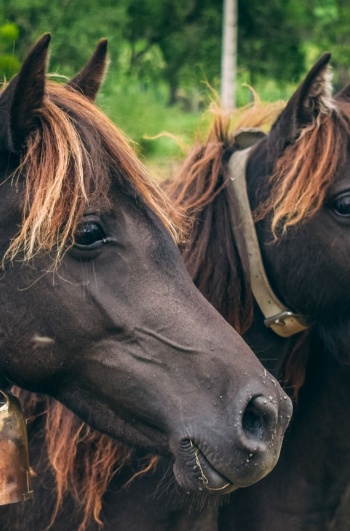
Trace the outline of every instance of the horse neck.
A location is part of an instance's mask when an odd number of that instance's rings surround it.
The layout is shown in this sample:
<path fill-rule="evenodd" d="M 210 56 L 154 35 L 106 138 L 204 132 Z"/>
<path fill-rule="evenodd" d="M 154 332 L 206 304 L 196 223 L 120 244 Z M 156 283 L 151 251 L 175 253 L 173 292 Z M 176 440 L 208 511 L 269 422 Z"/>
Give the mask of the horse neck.
<path fill-rule="evenodd" d="M 233 196 L 229 183 L 226 152 L 220 143 L 209 144 L 194 149 L 186 161 L 182 171 L 174 181 L 166 183 L 166 190 L 177 209 L 183 210 L 192 222 L 186 240 L 181 249 L 186 266 L 195 284 L 208 300 L 239 333 L 243 333 L 249 326 L 252 315 L 252 299 L 246 269 L 239 246 L 244 245 L 235 219 L 235 212 L 232 206 Z"/>
<path fill-rule="evenodd" d="M 253 318 L 249 328 L 244 335 L 245 340 L 269 372 L 281 379 L 284 384 L 291 387 L 291 394 L 295 395 L 293 389 L 299 389 L 300 383 L 304 381 L 305 364 L 308 356 L 307 334 L 300 334 L 287 338 L 281 337 L 264 325 L 265 318 L 255 300 Z M 247 164 L 246 177 L 247 190 L 252 213 L 257 212 L 271 192 L 268 178 L 265 173 L 272 172 L 266 138 L 252 148 Z M 265 238 L 270 239 L 264 224 L 262 231 L 259 222 L 256 227 L 261 254 L 264 263 L 264 252 Z M 269 282 L 273 289 L 275 279 L 268 276 Z"/>
<path fill-rule="evenodd" d="M 196 218 L 189 241 L 183 250 L 183 255 L 186 266 L 195 284 L 206 298 L 241 335 L 269 372 L 277 377 L 284 373 L 283 365 L 298 342 L 298 337 L 284 338 L 277 335 L 264 325 L 264 317 L 253 298 L 248 274 L 247 253 L 240 229 L 234 206 L 234 198 L 230 189 L 226 187 L 209 203 L 196 213 Z M 301 353 L 296 356 L 289 369 L 291 373 L 297 372 L 299 381 L 300 368 L 301 362 L 306 356 L 303 348 Z M 294 377 L 289 380 L 291 386 L 299 386 Z"/>
<path fill-rule="evenodd" d="M 299 382 L 300 365 L 304 363 L 303 360 L 307 358 L 306 350 L 302 344 L 302 349 L 299 353 L 298 341 L 299 337 L 283 338 L 274 333 L 271 329 L 266 327 L 264 323 L 264 317 L 256 303 L 254 302 L 253 318 L 247 331 L 243 334 L 243 338 L 258 358 L 267 371 L 280 380 L 283 385 L 288 387 L 297 385 L 295 381 L 297 373 Z M 286 366 L 293 353 L 295 354 L 288 367 L 288 375 Z M 293 352 L 297 349 L 297 353 Z"/>
<path fill-rule="evenodd" d="M 243 337 L 268 370 L 276 377 L 280 374 L 285 360 L 293 350 L 298 338 L 282 339 L 264 326 L 264 318 L 259 309 L 254 303 L 250 283 L 247 250 L 242 235 L 235 196 L 232 190 L 228 164 L 233 149 L 230 145 L 218 147 L 210 144 L 194 149 L 185 162 L 183 169 L 175 180 L 166 184 L 167 191 L 176 207 L 183 210 L 192 217 L 193 223 L 186 242 L 181 249 L 186 266 L 195 284 L 206 298 Z M 265 141 L 258 150 L 254 149 L 254 166 L 256 156 L 259 162 L 265 163 L 261 158 L 266 156 Z M 250 195 L 254 196 L 258 184 L 253 180 L 248 183 Z M 297 366 L 301 365 L 298 358 Z"/>

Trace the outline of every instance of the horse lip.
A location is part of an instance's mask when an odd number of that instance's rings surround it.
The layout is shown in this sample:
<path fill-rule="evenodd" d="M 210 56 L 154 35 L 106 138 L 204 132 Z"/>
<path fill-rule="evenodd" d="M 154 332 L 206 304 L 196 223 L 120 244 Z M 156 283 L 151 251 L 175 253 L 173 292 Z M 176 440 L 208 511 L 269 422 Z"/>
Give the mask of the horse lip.
<path fill-rule="evenodd" d="M 190 441 L 191 446 L 195 449 L 195 458 L 196 466 L 199 472 L 200 476 L 198 479 L 202 482 L 204 489 L 210 493 L 217 494 L 225 494 L 229 493 L 238 488 L 227 478 L 223 475 L 215 468 L 213 466 L 204 455 L 199 448 L 194 445 L 192 441 Z"/>
<path fill-rule="evenodd" d="M 178 482 L 185 490 L 204 491 L 208 494 L 217 495 L 221 495 L 229 493 L 237 488 L 234 484 L 211 464 L 200 449 L 191 439 L 184 439 L 180 445 L 180 452 L 175 460 L 174 469 L 175 476 Z"/>

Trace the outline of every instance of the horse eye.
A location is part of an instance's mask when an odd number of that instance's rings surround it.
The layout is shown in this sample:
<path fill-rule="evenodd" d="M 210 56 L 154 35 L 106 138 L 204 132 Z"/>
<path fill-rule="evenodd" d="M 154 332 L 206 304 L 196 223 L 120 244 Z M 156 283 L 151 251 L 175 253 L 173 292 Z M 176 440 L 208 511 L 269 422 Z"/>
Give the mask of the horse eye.
<path fill-rule="evenodd" d="M 333 209 L 336 214 L 340 216 L 346 217 L 350 217 L 350 194 L 344 194 L 335 199 L 333 203 Z"/>
<path fill-rule="evenodd" d="M 104 231 L 100 225 L 96 221 L 88 220 L 90 221 L 85 221 L 79 224 L 76 231 L 74 239 L 74 245 L 80 247 L 96 247 L 103 244 L 106 237 Z"/>

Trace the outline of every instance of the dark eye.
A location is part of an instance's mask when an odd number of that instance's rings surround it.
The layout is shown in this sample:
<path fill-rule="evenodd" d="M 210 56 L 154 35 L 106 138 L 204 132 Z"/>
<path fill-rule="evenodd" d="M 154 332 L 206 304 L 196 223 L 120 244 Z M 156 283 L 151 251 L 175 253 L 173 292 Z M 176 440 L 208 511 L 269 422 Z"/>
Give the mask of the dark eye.
<path fill-rule="evenodd" d="M 78 247 L 86 247 L 95 248 L 104 243 L 106 237 L 103 229 L 99 223 L 93 220 L 89 220 L 83 222 L 78 225 L 74 240 L 74 245 Z"/>
<path fill-rule="evenodd" d="M 350 194 L 348 193 L 339 196 L 335 199 L 332 206 L 335 213 L 340 216 L 346 217 L 350 217 Z"/>

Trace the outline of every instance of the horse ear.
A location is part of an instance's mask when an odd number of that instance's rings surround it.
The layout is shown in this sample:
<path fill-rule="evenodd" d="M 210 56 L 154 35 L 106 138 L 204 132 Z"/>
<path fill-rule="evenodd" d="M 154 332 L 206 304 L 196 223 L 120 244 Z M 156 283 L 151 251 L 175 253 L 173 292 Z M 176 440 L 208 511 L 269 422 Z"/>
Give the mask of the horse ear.
<path fill-rule="evenodd" d="M 107 39 L 101 39 L 98 44 L 94 53 L 83 69 L 72 79 L 66 85 L 80 92 L 91 101 L 94 101 L 101 85 L 108 65 L 107 52 Z"/>
<path fill-rule="evenodd" d="M 48 51 L 51 36 L 45 33 L 37 42 L 29 53 L 22 66 L 19 72 L 12 80 L 0 96 L 0 150 L 5 150 L 17 152 L 29 133 L 35 128 L 39 111 L 42 106 L 45 90 L 45 81 Z"/>
<path fill-rule="evenodd" d="M 292 96 L 287 105 L 273 126 L 269 135 L 271 142 L 275 143 L 276 147 L 282 150 L 285 145 L 294 141 L 299 135 L 301 130 L 313 123 L 319 115 L 323 115 L 330 114 L 334 107 L 334 103 L 331 97 L 332 90 L 331 79 L 331 72 L 328 64 L 331 56 L 329 53 L 325 53 L 311 69 L 303 82 Z"/>

